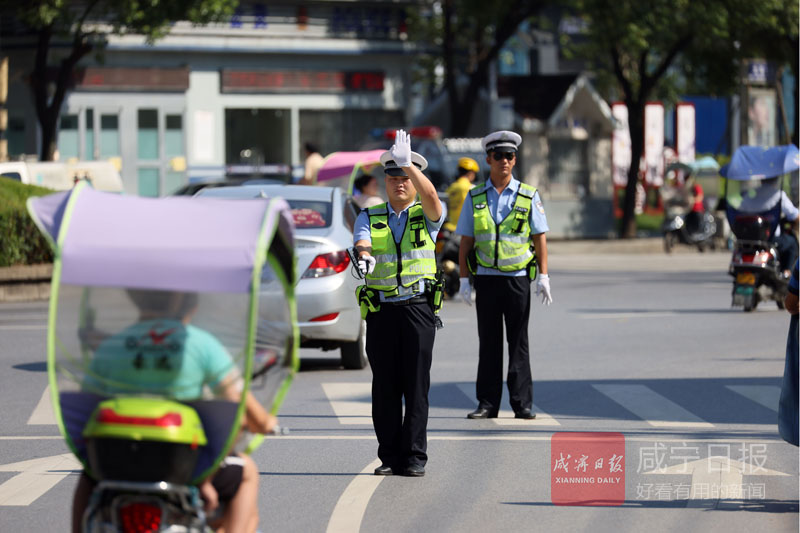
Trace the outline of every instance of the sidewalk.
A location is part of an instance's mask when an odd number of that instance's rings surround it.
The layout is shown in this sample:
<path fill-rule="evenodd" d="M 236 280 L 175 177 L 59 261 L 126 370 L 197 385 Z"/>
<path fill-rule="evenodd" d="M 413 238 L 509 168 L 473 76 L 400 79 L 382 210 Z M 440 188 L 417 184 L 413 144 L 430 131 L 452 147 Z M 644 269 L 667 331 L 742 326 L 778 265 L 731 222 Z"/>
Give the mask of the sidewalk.
<path fill-rule="evenodd" d="M 663 239 L 659 237 L 649 237 L 645 238 L 625 239 L 566 240 L 548 239 L 547 244 L 548 255 L 593 254 L 664 254 Z M 673 253 L 698 253 L 696 246 L 678 245 L 673 248 Z"/>

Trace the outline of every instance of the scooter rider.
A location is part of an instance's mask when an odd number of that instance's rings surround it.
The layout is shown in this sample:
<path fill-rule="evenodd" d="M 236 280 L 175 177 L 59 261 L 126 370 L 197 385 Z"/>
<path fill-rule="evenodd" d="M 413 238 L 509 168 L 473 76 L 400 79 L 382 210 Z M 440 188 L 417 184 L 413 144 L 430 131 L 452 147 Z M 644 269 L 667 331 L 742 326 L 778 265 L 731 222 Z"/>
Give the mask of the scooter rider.
<path fill-rule="evenodd" d="M 779 177 L 763 180 L 757 189 L 746 192 L 742 197 L 742 201 L 738 210 L 745 213 L 761 213 L 774 208 L 780 201 L 781 207 L 781 217 L 792 223 L 792 229 L 797 232 L 799 211 L 794 205 L 785 192 L 779 188 Z M 785 277 L 789 277 L 791 267 L 798 258 L 798 239 L 793 235 L 782 232 L 779 224 L 775 233 L 775 239 L 777 243 L 780 265 L 784 272 Z"/>

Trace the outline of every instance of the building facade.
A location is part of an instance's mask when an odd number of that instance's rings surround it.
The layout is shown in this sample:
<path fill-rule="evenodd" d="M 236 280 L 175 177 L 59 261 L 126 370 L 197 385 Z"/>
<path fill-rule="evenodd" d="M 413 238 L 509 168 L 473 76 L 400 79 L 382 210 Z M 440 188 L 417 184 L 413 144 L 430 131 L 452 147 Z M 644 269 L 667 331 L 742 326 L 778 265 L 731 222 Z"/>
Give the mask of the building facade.
<path fill-rule="evenodd" d="M 148 196 L 165 195 L 193 179 L 221 178 L 237 167 L 254 167 L 268 173 L 285 174 L 303 165 L 305 142 L 315 144 L 323 155 L 335 151 L 356 149 L 373 128 L 396 127 L 408 123 L 409 86 L 415 46 L 407 42 L 404 24 L 409 3 L 389 1 L 356 2 L 326 1 L 285 3 L 243 3 L 228 23 L 196 27 L 183 21 L 173 24 L 168 34 L 151 46 L 140 36 L 110 36 L 102 64 L 89 56 L 82 62 L 61 113 L 58 144 L 59 159 L 111 159 L 119 165 L 126 192 Z M 19 44 L 10 54 L 12 72 L 9 95 L 9 150 L 11 156 L 39 153 L 39 135 L 29 88 L 24 82 L 32 51 Z"/>

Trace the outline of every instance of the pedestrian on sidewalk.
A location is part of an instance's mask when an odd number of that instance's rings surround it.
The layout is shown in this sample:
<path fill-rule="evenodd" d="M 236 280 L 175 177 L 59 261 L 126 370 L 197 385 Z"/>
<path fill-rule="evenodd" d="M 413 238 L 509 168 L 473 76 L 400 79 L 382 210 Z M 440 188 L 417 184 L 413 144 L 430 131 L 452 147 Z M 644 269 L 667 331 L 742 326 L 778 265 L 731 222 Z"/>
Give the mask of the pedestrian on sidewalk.
<path fill-rule="evenodd" d="M 497 131 L 483 138 L 482 145 L 487 154 L 486 160 L 490 167 L 490 178 L 484 185 L 472 189 L 461 211 L 456 231 L 461 237 L 459 256 L 460 278 L 460 292 L 466 304 L 471 305 L 470 269 L 468 265 L 470 254 L 475 254 L 476 269 L 474 273 L 479 343 L 479 360 L 476 387 L 478 408 L 466 416 L 472 419 L 496 418 L 499 410 L 502 396 L 503 340 L 503 320 L 507 331 L 509 360 L 507 381 L 511 405 L 518 419 L 534 419 L 536 415 L 532 411 L 532 381 L 529 357 L 528 328 L 531 304 L 530 283 L 535 278 L 538 265 L 537 296 L 542 293 L 542 303 L 549 305 L 552 301 L 549 281 L 545 232 L 549 230 L 541 199 L 536 189 L 515 179 L 512 174 L 521 138 L 516 132 Z"/>

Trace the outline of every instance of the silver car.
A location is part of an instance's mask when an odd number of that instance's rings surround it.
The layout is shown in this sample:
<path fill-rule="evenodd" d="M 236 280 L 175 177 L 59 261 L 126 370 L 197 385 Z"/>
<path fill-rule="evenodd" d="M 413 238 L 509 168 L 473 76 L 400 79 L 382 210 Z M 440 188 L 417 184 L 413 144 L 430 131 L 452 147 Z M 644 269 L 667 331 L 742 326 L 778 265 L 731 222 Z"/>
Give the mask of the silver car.
<path fill-rule="evenodd" d="M 343 367 L 350 369 L 362 369 L 367 363 L 365 348 L 365 324 L 360 317 L 360 312 L 355 296 L 355 289 L 361 282 L 351 272 L 351 262 L 345 250 L 353 244 L 353 226 L 359 209 L 339 188 L 260 184 L 201 189 L 196 196 L 227 198 L 282 197 L 290 204 L 296 227 L 297 284 L 296 289 L 298 323 L 301 337 L 301 347 L 327 350 L 340 349 Z"/>

